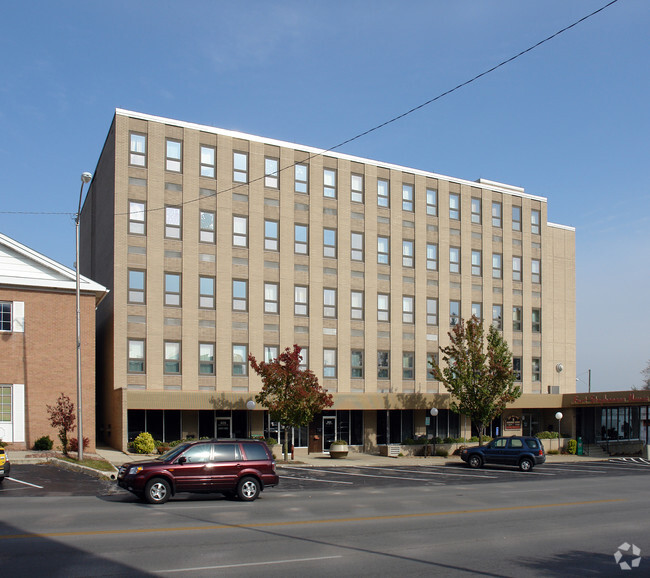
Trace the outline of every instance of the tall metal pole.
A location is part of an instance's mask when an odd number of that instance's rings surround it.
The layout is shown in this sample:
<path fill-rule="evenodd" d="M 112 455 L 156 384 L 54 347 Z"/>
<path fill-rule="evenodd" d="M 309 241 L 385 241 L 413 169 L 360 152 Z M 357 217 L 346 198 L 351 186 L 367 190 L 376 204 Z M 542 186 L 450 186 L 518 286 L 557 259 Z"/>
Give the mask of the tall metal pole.
<path fill-rule="evenodd" d="M 588 369 L 588 391 L 590 394 L 591 390 L 591 369 Z"/>

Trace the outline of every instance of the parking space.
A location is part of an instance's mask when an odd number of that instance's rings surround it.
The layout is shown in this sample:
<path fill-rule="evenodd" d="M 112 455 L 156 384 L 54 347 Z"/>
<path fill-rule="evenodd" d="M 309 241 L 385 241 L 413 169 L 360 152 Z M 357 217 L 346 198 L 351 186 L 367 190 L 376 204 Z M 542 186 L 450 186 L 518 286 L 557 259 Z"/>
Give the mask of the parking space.
<path fill-rule="evenodd" d="M 6 477 L 0 487 L 0 495 L 31 496 L 71 495 L 88 496 L 111 492 L 115 484 L 110 482 L 98 479 L 88 475 L 60 468 L 48 463 L 30 465 L 24 464 L 12 464 L 10 476 Z"/>

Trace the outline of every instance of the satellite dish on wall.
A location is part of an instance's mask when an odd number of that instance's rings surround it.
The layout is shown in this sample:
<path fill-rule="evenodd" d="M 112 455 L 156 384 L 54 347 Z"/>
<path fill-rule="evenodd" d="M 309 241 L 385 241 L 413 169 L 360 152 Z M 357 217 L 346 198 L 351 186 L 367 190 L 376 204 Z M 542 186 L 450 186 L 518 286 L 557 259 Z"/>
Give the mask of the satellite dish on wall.
<path fill-rule="evenodd" d="M 562 372 L 564 368 L 562 363 L 558 363 L 556 366 L 556 371 L 557 373 L 561 373 Z"/>

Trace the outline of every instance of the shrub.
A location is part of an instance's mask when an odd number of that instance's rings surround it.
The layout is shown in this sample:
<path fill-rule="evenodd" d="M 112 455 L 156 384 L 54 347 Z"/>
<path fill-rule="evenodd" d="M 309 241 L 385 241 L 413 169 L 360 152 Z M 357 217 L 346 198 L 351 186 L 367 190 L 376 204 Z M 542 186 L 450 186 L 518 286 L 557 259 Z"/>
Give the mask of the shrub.
<path fill-rule="evenodd" d="M 33 449 L 37 451 L 47 451 L 53 449 L 53 440 L 48 436 L 43 436 L 37 439 L 34 443 Z"/>
<path fill-rule="evenodd" d="M 344 445 L 348 445 L 348 443 L 344 440 L 333 440 L 330 445 L 333 446 Z"/>
<path fill-rule="evenodd" d="M 154 453 L 156 448 L 154 440 L 152 436 L 147 432 L 141 432 L 135 439 L 132 443 L 133 450 L 137 453 L 144 454 L 149 454 Z"/>
<path fill-rule="evenodd" d="M 550 450 L 546 453 L 549 455 L 559 455 L 560 453 L 560 451 L 556 449 L 552 449 L 554 450 Z"/>
<path fill-rule="evenodd" d="M 278 443 L 276 439 L 272 437 L 268 438 L 265 439 L 265 440 L 268 446 L 273 446 L 278 444 L 276 443 Z"/>
<path fill-rule="evenodd" d="M 571 454 L 575 455 L 577 451 L 577 441 L 574 439 L 570 439 L 568 442 L 567 446 L 567 450 L 569 454 Z"/>
<path fill-rule="evenodd" d="M 78 447 L 78 439 L 76 438 L 71 438 L 69 441 L 69 449 L 74 452 L 78 452 L 79 448 Z M 89 445 L 89 438 L 85 437 L 83 439 L 83 449 L 87 449 Z"/>
<path fill-rule="evenodd" d="M 536 434 L 535 434 L 537 438 L 542 439 L 557 439 L 558 437 L 558 433 L 556 432 L 547 431 L 543 431 Z"/>
<path fill-rule="evenodd" d="M 449 453 L 448 450 L 447 450 L 443 448 L 437 448 L 435 454 L 436 456 L 443 457 L 448 457 Z"/>

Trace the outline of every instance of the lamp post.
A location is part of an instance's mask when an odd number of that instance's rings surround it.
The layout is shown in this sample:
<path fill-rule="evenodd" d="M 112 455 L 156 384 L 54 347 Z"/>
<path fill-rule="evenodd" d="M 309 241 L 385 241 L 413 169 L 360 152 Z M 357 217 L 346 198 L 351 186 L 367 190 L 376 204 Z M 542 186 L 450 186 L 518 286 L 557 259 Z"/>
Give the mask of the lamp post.
<path fill-rule="evenodd" d="M 246 404 L 247 410 L 249 410 L 248 423 L 248 437 L 251 438 L 252 436 L 252 416 L 251 412 L 255 409 L 256 404 L 254 400 L 249 400 Z"/>
<path fill-rule="evenodd" d="M 77 391 L 77 426 L 78 434 L 77 438 L 78 454 L 78 461 L 83 461 L 83 449 L 82 396 L 81 365 L 81 333 L 80 310 L 80 274 L 79 270 L 80 248 L 80 216 L 84 184 L 90 183 L 93 174 L 84 171 L 81 175 L 81 187 L 79 197 L 78 211 L 75 217 L 76 247 L 76 258 L 75 262 L 76 278 L 76 363 L 77 367 L 76 371 Z"/>
<path fill-rule="evenodd" d="M 433 444 L 434 446 L 433 451 L 433 455 L 437 454 L 436 453 L 436 449 L 437 427 L 437 421 L 438 409 L 434 407 L 430 409 L 430 415 L 435 418 L 436 418 L 435 423 L 435 425 L 433 437 Z"/>
<path fill-rule="evenodd" d="M 558 421 L 558 448 L 559 452 L 561 449 L 560 443 L 561 444 L 560 438 L 561 436 L 561 421 L 563 417 L 563 416 L 562 412 L 558 411 L 555 415 L 555 417 Z"/>
<path fill-rule="evenodd" d="M 588 369 L 587 371 L 588 375 L 588 379 L 587 383 L 588 389 L 588 393 L 592 392 L 591 391 L 591 369 Z M 580 377 L 576 377 L 576 381 L 580 381 L 583 383 L 585 383 Z M 580 375 L 584 375 L 584 372 L 583 374 Z"/>

